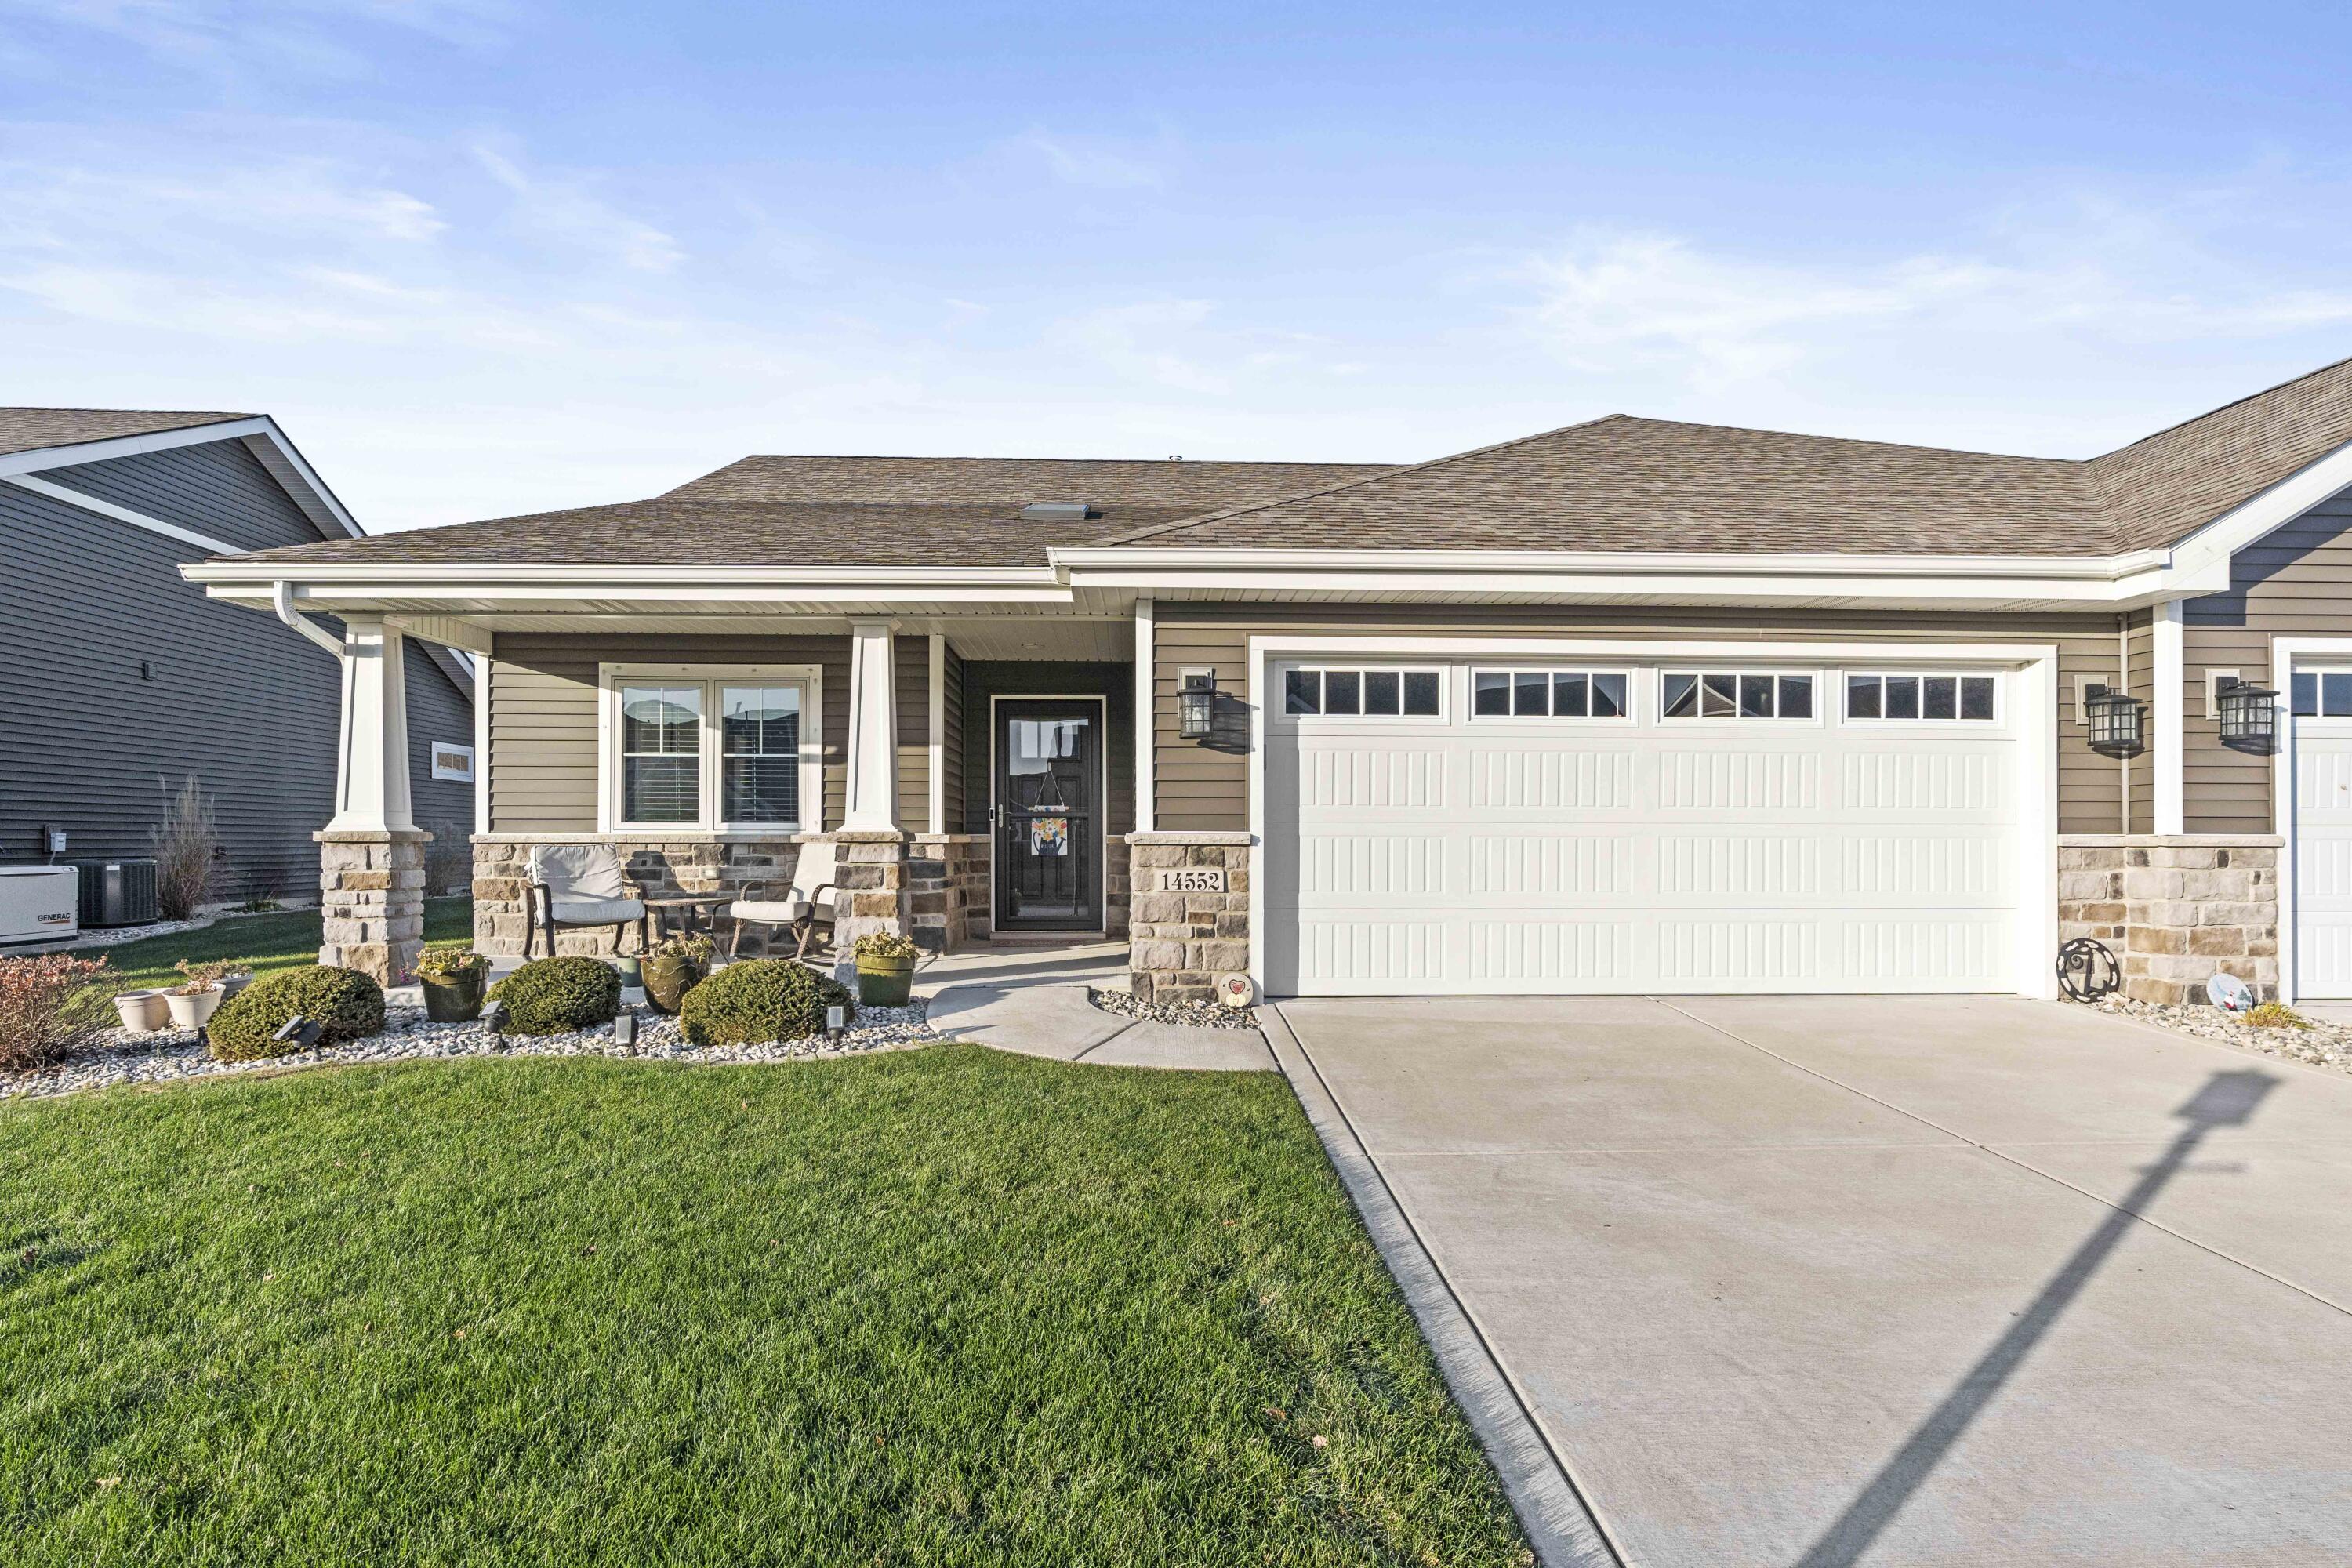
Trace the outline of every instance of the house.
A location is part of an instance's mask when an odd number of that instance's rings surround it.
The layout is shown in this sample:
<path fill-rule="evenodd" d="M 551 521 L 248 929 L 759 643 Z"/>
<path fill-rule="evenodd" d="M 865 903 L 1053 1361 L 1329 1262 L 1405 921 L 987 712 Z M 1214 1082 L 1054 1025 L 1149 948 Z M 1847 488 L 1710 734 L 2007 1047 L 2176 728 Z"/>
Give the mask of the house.
<path fill-rule="evenodd" d="M 2053 992 L 2061 940 L 2092 935 L 2118 953 L 2133 994 L 2175 1000 L 2225 967 L 2270 994 L 2352 996 L 2352 362 L 2341 363 L 2085 461 L 2009 457 L 1614 416 L 1413 466 L 751 457 L 649 500 L 216 557 L 187 569 L 216 598 L 337 616 L 369 647 L 431 638 L 482 661 L 484 803 L 475 850 L 478 942 L 519 950 L 528 847 L 590 838 L 617 845 L 645 886 L 713 889 L 781 875 L 813 836 L 837 840 L 858 929 L 906 929 L 929 945 L 1097 932 L 1128 940 L 1138 990 L 1187 998 L 1239 972 L 1269 994 Z M 346 703 L 348 865 L 401 864 L 409 827 L 383 781 L 404 764 L 361 662 Z"/>
<path fill-rule="evenodd" d="M 269 417 L 227 413 L 0 407 L 0 860 L 144 857 L 169 797 L 193 774 L 214 804 L 225 854 L 216 896 L 310 898 L 320 867 L 314 833 L 334 802 L 341 693 L 338 665 L 287 626 L 210 600 L 179 575 L 182 566 L 224 554 L 358 538 L 358 526 Z M 409 664 L 400 697 L 417 740 L 411 795 L 415 815 L 459 844 L 473 824 L 471 677 L 461 658 L 438 648 Z M 63 856 L 52 855 L 52 833 L 65 835 Z"/>

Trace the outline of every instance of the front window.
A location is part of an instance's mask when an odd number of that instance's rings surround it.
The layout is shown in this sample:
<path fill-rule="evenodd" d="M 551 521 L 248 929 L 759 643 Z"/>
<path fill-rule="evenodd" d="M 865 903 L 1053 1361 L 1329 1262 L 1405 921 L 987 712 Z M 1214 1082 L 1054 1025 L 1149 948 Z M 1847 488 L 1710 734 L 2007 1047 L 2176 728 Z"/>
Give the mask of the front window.
<path fill-rule="evenodd" d="M 1578 669 L 1531 669 L 1500 670 L 1481 668 L 1472 671 L 1472 705 L 1474 715 L 1483 717 L 1622 718 L 1629 714 L 1627 697 L 1629 677 L 1626 672 Z"/>
<path fill-rule="evenodd" d="M 1667 672 L 1662 678 L 1663 713 L 1666 719 L 1810 720 L 1813 715 L 1813 676 L 1752 671 L 1717 671 L 1698 673 Z"/>
<path fill-rule="evenodd" d="M 607 667 L 604 682 L 608 702 L 605 826 L 610 828 L 659 827 L 815 830 L 819 825 L 803 813 L 819 798 L 820 750 L 814 731 L 815 669 L 808 667 L 769 667 L 724 670 L 652 667 Z"/>

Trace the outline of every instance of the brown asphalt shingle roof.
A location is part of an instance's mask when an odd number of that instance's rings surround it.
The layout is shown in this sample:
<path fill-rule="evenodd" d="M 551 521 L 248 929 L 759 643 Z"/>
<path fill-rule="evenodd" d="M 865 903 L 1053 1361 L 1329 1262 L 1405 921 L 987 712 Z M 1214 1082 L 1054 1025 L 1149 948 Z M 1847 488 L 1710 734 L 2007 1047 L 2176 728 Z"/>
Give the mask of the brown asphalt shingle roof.
<path fill-rule="evenodd" d="M 1904 554 L 2107 555 L 2171 543 L 2352 439 L 2352 361 L 2346 360 L 2087 461 L 2004 456 L 1614 416 L 1416 466 L 752 456 L 652 500 L 266 552 L 262 560 L 881 566 L 1043 564 L 1052 546 Z M 1019 507 L 1038 500 L 1091 502 L 1097 510 L 1085 520 L 1021 520 Z"/>
<path fill-rule="evenodd" d="M 0 456 L 44 448 L 168 431 L 251 417 L 244 414 L 222 412 L 163 411 L 16 407 L 0 407 Z"/>
<path fill-rule="evenodd" d="M 1992 455 L 1613 416 L 1289 499 L 1252 504 L 1105 541 L 1139 547 L 2103 555 L 2172 543 L 2352 438 L 2352 361 L 2341 362 L 2091 460 L 2065 460 Z"/>

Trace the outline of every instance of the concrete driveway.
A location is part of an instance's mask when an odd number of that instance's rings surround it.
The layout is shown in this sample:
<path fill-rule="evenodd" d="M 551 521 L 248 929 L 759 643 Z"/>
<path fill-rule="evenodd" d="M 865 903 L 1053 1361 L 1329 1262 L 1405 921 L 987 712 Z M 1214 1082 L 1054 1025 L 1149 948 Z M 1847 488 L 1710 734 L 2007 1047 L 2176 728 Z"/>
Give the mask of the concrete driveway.
<path fill-rule="evenodd" d="M 1624 1561 L 1637 1565 L 1833 1564 L 2340 1564 L 2352 1561 L 2352 1081 L 2054 1004 L 1977 997 L 1284 1002 L 1281 1014 Z"/>

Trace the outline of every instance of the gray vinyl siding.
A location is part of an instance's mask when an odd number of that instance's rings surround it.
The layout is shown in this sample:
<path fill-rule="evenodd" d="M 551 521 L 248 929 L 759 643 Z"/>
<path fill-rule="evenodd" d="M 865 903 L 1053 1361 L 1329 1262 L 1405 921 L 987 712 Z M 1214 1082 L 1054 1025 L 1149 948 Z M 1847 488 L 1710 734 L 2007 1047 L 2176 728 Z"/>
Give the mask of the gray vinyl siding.
<path fill-rule="evenodd" d="M 1134 814 L 1133 666 L 1125 662 L 973 661 L 962 664 L 962 711 L 969 716 L 963 774 L 963 818 L 959 831 L 987 834 L 992 788 L 992 698 L 1029 696 L 1105 698 L 1106 834 L 1115 837 L 1132 831 Z"/>
<path fill-rule="evenodd" d="M 2248 682 L 2269 685 L 2274 637 L 2352 637 L 2352 543 L 2345 536 L 2352 525 L 2352 491 L 2342 492 L 2246 548 L 2232 560 L 2231 591 L 2189 601 L 2183 605 L 2183 704 L 2184 825 L 2189 832 L 2272 832 L 2272 757 L 2225 748 L 2206 709 L 2206 670 L 2236 669 Z"/>
<path fill-rule="evenodd" d="M 495 665 L 490 685 L 490 821 L 484 830 L 503 833 L 590 833 L 597 830 L 599 774 L 597 702 L 600 664 L 817 664 L 822 669 L 823 826 L 838 826 L 845 809 L 850 640 L 847 636 L 572 635 L 503 633 L 495 638 Z"/>
<path fill-rule="evenodd" d="M 2122 635 L 2126 692 L 2149 705 L 2145 714 L 2146 721 L 2153 726 L 2155 696 L 2153 610 L 2143 609 L 2128 613 L 2124 618 Z M 2116 763 L 2126 780 L 2127 832 L 2147 833 L 2154 831 L 2154 749 L 2151 745 L 2137 756 Z"/>
<path fill-rule="evenodd" d="M 950 642 L 943 661 L 943 769 L 946 778 L 943 823 L 948 832 L 966 832 L 968 787 L 966 771 L 964 661 Z"/>
<path fill-rule="evenodd" d="M 65 828 L 70 858 L 144 856 L 170 790 L 194 773 L 213 801 L 226 851 L 220 893 L 315 897 L 319 858 L 311 836 L 332 815 L 341 694 L 337 661 L 266 614 L 206 599 L 177 569 L 206 554 L 201 548 L 10 486 L 0 485 L 0 860 L 38 859 L 43 824 Z M 43 473 L 44 478 L 226 540 L 256 547 L 314 542 L 320 533 L 239 443 L 222 441 Z M 465 699 L 420 648 L 412 650 L 406 692 L 415 721 L 463 738 L 473 729 Z M 419 808 L 471 828 L 471 799 L 461 785 L 435 784 L 419 795 Z"/>
<path fill-rule="evenodd" d="M 2055 645 L 2059 667 L 2059 826 L 2062 833 L 2121 831 L 2122 776 L 2116 762 L 2090 752 L 2072 697 L 2077 673 L 2112 682 L 2118 675 L 2121 653 L 2119 619 L 2112 614 L 2084 616 L 1577 607 L 1342 605 L 1225 605 L 1161 600 L 1157 606 L 1153 688 L 1156 826 L 1162 830 L 1240 830 L 1248 827 L 1248 761 L 1246 740 L 1247 640 L 1252 635 L 1612 636 L 1772 640 L 1988 641 Z M 1176 689 L 1181 668 L 1213 667 L 1228 714 L 1219 734 L 1205 742 L 1182 740 L 1176 732 Z"/>
<path fill-rule="evenodd" d="M 43 471 L 38 477 L 247 551 L 315 542 L 321 532 L 240 441 L 222 440 Z"/>
<path fill-rule="evenodd" d="M 928 634 L 894 637 L 895 689 L 897 711 L 898 821 L 908 831 L 927 831 L 929 821 L 929 737 Z"/>

